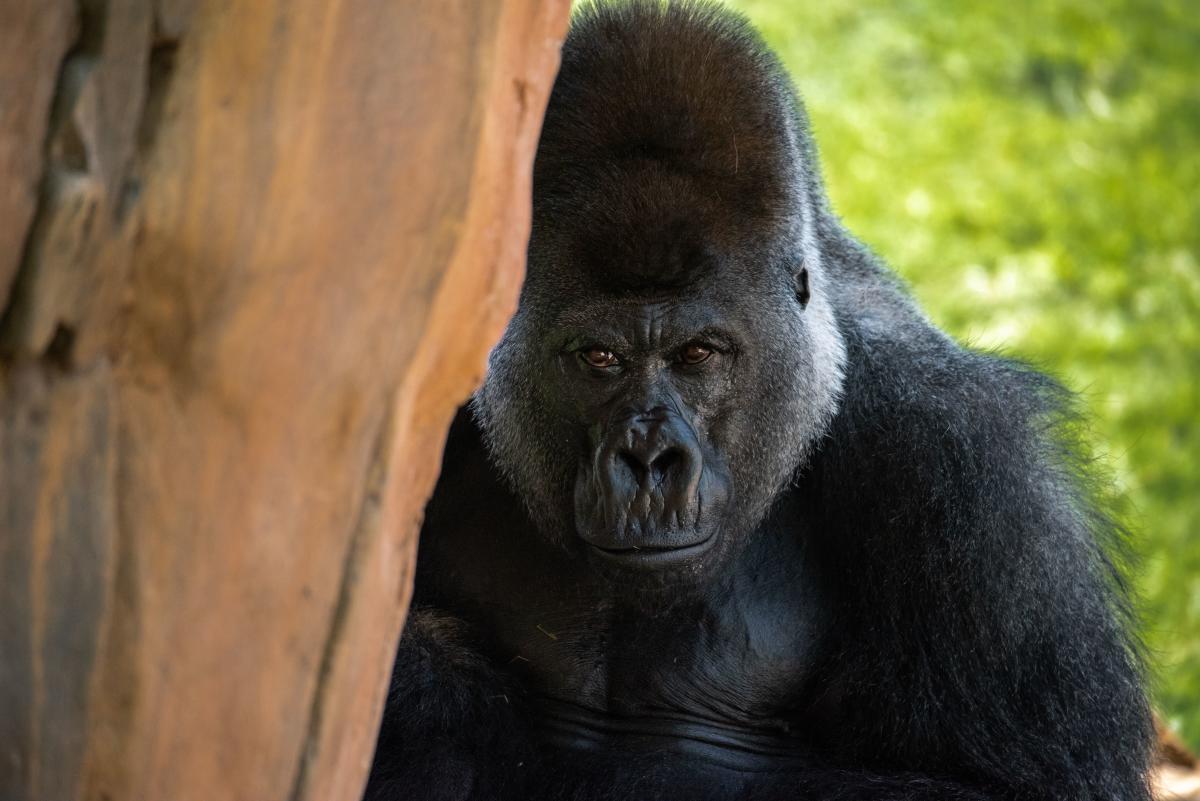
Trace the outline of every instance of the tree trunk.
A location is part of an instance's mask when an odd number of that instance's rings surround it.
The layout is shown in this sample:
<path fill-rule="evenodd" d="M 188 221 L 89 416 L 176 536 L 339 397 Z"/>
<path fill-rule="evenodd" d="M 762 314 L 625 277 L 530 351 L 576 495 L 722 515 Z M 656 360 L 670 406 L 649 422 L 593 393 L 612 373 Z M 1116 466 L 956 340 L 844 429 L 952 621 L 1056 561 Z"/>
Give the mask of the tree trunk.
<path fill-rule="evenodd" d="M 0 15 L 0 799 L 346 801 L 360 796 L 411 582 L 416 533 L 451 414 L 481 376 L 484 355 L 516 302 L 528 232 L 530 164 L 568 13 L 568 0 L 2 0 Z"/>

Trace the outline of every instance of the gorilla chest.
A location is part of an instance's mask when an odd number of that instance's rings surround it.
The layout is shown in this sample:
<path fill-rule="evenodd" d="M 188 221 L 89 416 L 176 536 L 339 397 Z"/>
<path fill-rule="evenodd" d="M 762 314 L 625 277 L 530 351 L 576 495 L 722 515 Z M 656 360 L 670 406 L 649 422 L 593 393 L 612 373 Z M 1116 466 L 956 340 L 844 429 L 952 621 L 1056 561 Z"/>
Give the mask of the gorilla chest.
<path fill-rule="evenodd" d="M 725 620 L 719 615 L 701 614 L 676 620 L 668 627 L 646 622 L 629 631 L 620 627 L 566 640 L 564 653 L 539 665 L 532 661 L 518 672 L 535 697 L 534 707 L 547 727 L 582 745 L 643 738 L 692 742 L 718 747 L 771 751 L 786 747 L 795 732 L 796 710 L 802 705 L 812 671 L 809 643 L 796 640 L 796 620 Z"/>
<path fill-rule="evenodd" d="M 815 690 L 815 664 L 824 626 L 826 606 L 793 561 L 788 572 L 767 567 L 735 575 L 701 599 L 659 610 L 612 604 L 573 608 L 570 603 L 534 616 L 514 615 L 515 626 L 501 624 L 498 630 L 512 654 L 506 667 L 527 688 L 535 721 L 552 741 L 571 748 L 608 750 L 618 748 L 679 751 L 740 769 L 777 768 L 779 760 L 800 756 L 810 739 L 807 735 L 814 723 L 804 713 Z"/>

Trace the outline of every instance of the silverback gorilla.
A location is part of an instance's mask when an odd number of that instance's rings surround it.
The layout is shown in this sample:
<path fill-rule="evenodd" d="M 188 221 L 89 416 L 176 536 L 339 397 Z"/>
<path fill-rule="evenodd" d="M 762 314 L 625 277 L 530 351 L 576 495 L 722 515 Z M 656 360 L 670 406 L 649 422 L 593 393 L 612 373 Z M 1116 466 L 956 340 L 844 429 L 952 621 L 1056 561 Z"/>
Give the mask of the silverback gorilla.
<path fill-rule="evenodd" d="M 1022 365 L 961 347 L 932 325 L 882 264 L 842 227 L 825 198 L 803 110 L 781 66 L 743 19 L 699 0 L 624 0 L 579 8 L 567 39 L 536 159 L 528 273 L 516 315 L 492 355 L 485 385 L 451 428 L 441 479 L 425 515 L 413 608 L 401 641 L 367 794 L 370 801 L 490 799 L 810 799 L 820 801 L 1145 799 L 1151 726 L 1122 581 L 1110 552 L 1122 539 L 1097 506 L 1071 442 L 1070 399 L 1054 382 Z"/>

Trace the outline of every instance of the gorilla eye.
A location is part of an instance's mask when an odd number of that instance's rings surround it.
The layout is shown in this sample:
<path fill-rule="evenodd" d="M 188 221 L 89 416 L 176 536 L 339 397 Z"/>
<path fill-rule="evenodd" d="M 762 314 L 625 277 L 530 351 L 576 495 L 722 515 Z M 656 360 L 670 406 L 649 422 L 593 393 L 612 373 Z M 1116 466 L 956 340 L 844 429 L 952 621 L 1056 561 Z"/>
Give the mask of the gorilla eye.
<path fill-rule="evenodd" d="M 686 346 L 680 355 L 680 361 L 685 364 L 692 365 L 698 364 L 707 360 L 711 357 L 713 350 L 702 345 L 693 343 Z"/>
<path fill-rule="evenodd" d="M 602 348 L 595 347 L 580 351 L 580 356 L 589 366 L 600 369 L 612 367 L 617 365 L 619 361 L 613 352 Z"/>

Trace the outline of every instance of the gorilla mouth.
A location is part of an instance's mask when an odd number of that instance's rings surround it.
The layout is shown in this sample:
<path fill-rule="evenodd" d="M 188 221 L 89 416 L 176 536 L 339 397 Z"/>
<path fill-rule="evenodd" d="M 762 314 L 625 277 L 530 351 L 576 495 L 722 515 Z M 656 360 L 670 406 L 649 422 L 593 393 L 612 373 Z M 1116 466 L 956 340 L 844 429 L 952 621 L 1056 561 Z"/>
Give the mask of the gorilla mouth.
<path fill-rule="evenodd" d="M 633 545 L 617 547 L 608 547 L 590 543 L 591 549 L 606 561 L 630 567 L 638 567 L 652 569 L 660 569 L 673 566 L 693 560 L 705 553 L 714 545 L 717 539 L 715 532 L 710 532 L 704 539 L 698 542 L 677 546 L 641 546 Z"/>

